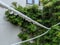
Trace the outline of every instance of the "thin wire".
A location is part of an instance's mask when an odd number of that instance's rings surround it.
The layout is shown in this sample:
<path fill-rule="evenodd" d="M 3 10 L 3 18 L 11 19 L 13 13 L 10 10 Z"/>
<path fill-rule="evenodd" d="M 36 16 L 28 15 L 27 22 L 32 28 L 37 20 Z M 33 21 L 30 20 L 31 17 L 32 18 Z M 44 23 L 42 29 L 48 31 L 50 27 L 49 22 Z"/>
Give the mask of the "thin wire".
<path fill-rule="evenodd" d="M 56 26 L 60 24 L 60 22 L 56 24 L 52 26 L 52 27 Z"/>
<path fill-rule="evenodd" d="M 14 45 L 24 43 L 35 39 L 41 37 L 46 34 L 51 30 L 49 28 L 49 30 L 42 34 L 30 39 L 23 41 L 22 41 L 11 45 Z"/>
<path fill-rule="evenodd" d="M 46 34 L 51 30 L 51 28 L 49 29 L 45 32 L 42 34 L 30 39 L 23 41 L 13 44 L 11 45 L 14 45 L 24 43 L 35 39 L 41 37 Z M 60 22 L 56 24 L 52 26 L 52 27 L 56 26 L 60 24 Z"/>
<path fill-rule="evenodd" d="M 60 24 L 60 22 L 55 25 L 51 27 L 54 27 Z M 60 31 L 60 29 L 57 30 Z"/>

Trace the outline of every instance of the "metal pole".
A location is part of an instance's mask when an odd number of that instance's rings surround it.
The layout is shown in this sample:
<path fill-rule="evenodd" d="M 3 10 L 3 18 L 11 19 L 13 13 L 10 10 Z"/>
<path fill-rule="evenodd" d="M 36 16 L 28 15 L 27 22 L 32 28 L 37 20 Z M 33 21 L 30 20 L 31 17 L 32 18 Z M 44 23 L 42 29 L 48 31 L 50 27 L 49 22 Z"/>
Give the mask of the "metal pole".
<path fill-rule="evenodd" d="M 27 16 L 20 12 L 16 10 L 8 5 L 1 1 L 0 0 L 0 5 L 3 7 L 8 9 L 19 15 L 21 17 L 29 22 L 33 22 L 32 23 L 37 25 L 46 29 L 50 29 L 49 28 L 33 20 Z"/>

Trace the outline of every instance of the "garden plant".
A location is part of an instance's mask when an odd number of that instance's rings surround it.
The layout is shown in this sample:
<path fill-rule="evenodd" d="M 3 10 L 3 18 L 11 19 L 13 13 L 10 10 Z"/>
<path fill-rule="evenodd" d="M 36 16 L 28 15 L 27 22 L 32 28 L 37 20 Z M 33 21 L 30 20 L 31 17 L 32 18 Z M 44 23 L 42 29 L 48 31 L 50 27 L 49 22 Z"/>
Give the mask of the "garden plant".
<path fill-rule="evenodd" d="M 50 28 L 51 27 L 50 31 L 45 35 L 41 37 L 31 41 L 24 43 L 20 44 L 23 45 L 60 45 L 60 25 L 59 25 L 52 27 L 54 25 L 60 22 L 60 1 L 58 0 L 49 0 L 51 1 L 45 0 L 41 0 L 41 1 L 43 5 L 43 9 L 40 9 L 41 7 L 37 5 L 33 4 L 35 5 L 23 7 L 19 5 L 18 6 L 16 2 L 14 2 L 12 3 L 13 7 L 20 12 L 26 15 L 32 19 L 40 23 L 40 24 L 44 24 L 43 25 Z M 34 24 L 25 20 L 26 19 L 21 18 L 20 16 L 9 10 L 8 10 L 5 12 L 7 20 L 11 23 L 17 26 L 20 26 L 22 29 L 20 33 L 18 35 L 19 38 L 23 41 L 34 37 L 44 33 L 44 32 L 48 30 L 46 29 L 45 29 Z"/>

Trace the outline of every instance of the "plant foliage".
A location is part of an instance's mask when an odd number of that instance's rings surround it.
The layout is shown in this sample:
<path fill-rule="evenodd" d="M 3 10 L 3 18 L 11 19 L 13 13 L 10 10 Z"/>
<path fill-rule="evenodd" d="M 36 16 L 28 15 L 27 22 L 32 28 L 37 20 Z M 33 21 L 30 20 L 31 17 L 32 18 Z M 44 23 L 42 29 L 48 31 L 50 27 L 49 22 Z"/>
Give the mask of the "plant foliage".
<path fill-rule="evenodd" d="M 12 3 L 13 7 L 20 12 L 26 15 L 36 21 L 48 27 L 49 27 L 53 26 L 53 25 L 58 23 L 59 21 L 60 23 L 60 1 L 58 0 L 49 0 L 51 1 L 45 0 L 41 0 L 41 1 L 43 5 L 43 10 L 39 9 L 39 6 L 35 5 L 31 6 L 23 7 L 19 5 L 17 7 L 17 3 L 16 2 Z M 36 25 L 32 23 L 25 20 L 19 16 L 14 13 L 11 14 L 9 10 L 7 10 L 5 14 L 6 14 L 6 16 L 7 20 L 11 22 L 12 24 L 22 27 L 22 31 L 21 29 L 22 32 L 18 34 L 18 37 L 23 40 L 26 40 L 41 34 L 45 32 L 46 30 L 47 29 L 43 29 L 43 28 Z M 60 32 L 56 30 L 60 30 L 60 25 L 56 26 L 51 28 L 51 31 L 47 32 L 49 33 L 45 35 L 44 36 L 37 39 L 33 40 L 33 43 L 29 42 L 24 43 L 21 45 L 60 45 Z"/>

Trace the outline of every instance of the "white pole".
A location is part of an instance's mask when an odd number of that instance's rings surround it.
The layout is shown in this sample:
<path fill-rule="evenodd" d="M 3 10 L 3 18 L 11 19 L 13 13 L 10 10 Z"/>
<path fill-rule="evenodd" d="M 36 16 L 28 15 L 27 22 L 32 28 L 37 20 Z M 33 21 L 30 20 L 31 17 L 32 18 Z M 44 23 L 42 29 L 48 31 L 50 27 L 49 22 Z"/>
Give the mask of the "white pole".
<path fill-rule="evenodd" d="M 19 15 L 21 17 L 29 22 L 33 22 L 32 23 L 37 25 L 46 29 L 50 29 L 49 28 L 33 20 L 27 16 L 20 12 L 16 10 L 8 5 L 1 1 L 0 0 L 0 5 L 3 6 L 3 7 L 8 9 Z"/>

